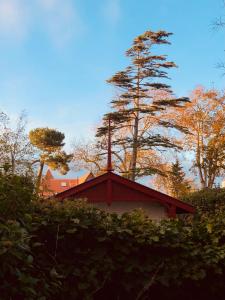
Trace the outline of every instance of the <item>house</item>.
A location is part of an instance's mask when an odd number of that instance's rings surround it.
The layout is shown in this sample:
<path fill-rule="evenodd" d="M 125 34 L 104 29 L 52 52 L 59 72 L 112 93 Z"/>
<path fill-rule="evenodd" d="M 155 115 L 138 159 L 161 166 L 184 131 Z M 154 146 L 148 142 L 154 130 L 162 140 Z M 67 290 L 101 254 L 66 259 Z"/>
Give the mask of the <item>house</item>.
<path fill-rule="evenodd" d="M 142 208 L 152 219 L 159 220 L 169 217 L 170 218 L 174 218 L 178 214 L 194 213 L 194 207 L 191 205 L 174 198 L 138 183 L 122 177 L 109 170 L 104 174 L 89 180 L 59 193 L 55 195 L 55 198 L 61 200 L 68 198 L 77 199 L 86 199 L 95 206 L 108 212 L 115 212 L 120 214 L 126 212 L 132 211 L 133 209 Z"/>
<path fill-rule="evenodd" d="M 76 199 L 87 199 L 87 201 L 97 207 L 109 212 L 115 212 L 120 214 L 126 212 L 132 211 L 134 209 L 141 208 L 146 211 L 149 217 L 155 220 L 160 220 L 166 218 L 174 218 L 179 214 L 194 213 L 195 210 L 193 206 L 143 185 L 125 178 L 113 172 L 111 158 L 111 138 L 110 121 L 109 119 L 108 140 L 108 160 L 106 173 L 96 177 L 70 188 L 60 192 L 54 196 L 56 199 L 63 200 L 67 198 Z"/>
<path fill-rule="evenodd" d="M 52 173 L 48 168 L 48 170 L 43 178 L 41 183 L 40 190 L 41 195 L 45 197 L 49 197 L 64 191 L 78 185 L 91 179 L 94 177 L 92 173 L 89 172 L 81 177 L 72 179 L 62 178 L 54 178 L 54 177 Z"/>

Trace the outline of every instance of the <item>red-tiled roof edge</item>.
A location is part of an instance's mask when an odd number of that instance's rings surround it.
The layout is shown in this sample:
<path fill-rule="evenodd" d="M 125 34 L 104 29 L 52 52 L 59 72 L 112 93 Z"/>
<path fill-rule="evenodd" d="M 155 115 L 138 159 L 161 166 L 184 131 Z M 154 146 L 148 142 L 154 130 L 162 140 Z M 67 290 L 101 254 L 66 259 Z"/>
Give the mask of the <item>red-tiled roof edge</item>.
<path fill-rule="evenodd" d="M 63 198 L 69 197 L 73 192 L 75 188 L 77 191 L 75 192 L 77 192 L 81 191 L 87 187 L 90 187 L 96 184 L 101 182 L 107 180 L 107 177 L 105 176 L 109 173 L 105 173 L 101 175 L 99 175 L 99 176 L 77 185 L 77 186 L 72 187 L 68 189 L 67 190 L 57 194 L 58 195 L 55 195 L 56 198 L 60 198 L 62 195 L 62 199 Z M 69 191 L 69 195 L 67 195 L 68 193 Z M 65 192 L 66 194 L 64 197 Z M 104 177 L 105 177 L 106 177 L 105 180 Z M 102 179 L 103 177 L 103 180 Z"/>
<path fill-rule="evenodd" d="M 64 179 L 54 178 L 49 180 L 54 181 L 63 181 L 61 182 L 66 181 L 64 182 L 68 181 L 66 182 L 71 181 L 78 181 L 79 179 L 80 178 L 75 179 L 77 178 L 73 179 L 64 178 L 66 179 Z"/>
<path fill-rule="evenodd" d="M 94 186 L 94 185 L 107 180 L 108 178 L 113 179 L 118 182 L 130 187 L 141 192 L 149 195 L 151 192 L 151 196 L 153 196 L 160 202 L 164 201 L 169 204 L 173 205 L 179 208 L 184 211 L 191 213 L 195 213 L 195 208 L 191 205 L 187 203 L 160 192 L 143 185 L 120 176 L 112 172 L 108 172 L 99 176 L 88 181 L 75 186 L 68 189 L 55 195 L 55 198 L 59 198 L 64 199 L 71 196 L 74 192 L 79 192 L 84 190 L 89 187 Z"/>

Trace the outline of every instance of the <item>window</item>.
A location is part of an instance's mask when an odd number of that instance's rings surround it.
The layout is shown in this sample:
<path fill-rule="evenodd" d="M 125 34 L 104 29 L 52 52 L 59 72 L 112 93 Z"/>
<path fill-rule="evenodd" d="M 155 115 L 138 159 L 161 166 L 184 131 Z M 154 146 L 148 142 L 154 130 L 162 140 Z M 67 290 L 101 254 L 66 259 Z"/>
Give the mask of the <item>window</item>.
<path fill-rule="evenodd" d="M 67 186 L 67 183 L 65 182 L 61 182 L 61 186 L 63 187 Z"/>

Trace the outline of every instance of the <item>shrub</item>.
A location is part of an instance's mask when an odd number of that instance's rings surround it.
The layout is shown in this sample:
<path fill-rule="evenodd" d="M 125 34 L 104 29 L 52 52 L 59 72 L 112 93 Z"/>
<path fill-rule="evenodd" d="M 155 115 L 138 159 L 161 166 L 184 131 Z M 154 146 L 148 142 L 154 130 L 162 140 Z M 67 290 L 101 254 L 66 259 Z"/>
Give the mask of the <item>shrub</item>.
<path fill-rule="evenodd" d="M 223 188 L 216 188 L 214 189 L 205 189 L 188 194 L 183 200 L 190 203 L 196 207 L 197 211 L 197 215 L 208 214 L 214 214 L 218 212 L 218 210 L 225 210 L 225 189 Z"/>
<path fill-rule="evenodd" d="M 110 215 L 92 207 L 68 201 L 64 203 L 47 203 L 38 208 L 33 218 L 32 243 L 39 245 L 32 250 L 34 254 L 34 263 L 44 271 L 46 277 L 50 274 L 59 281 L 59 288 L 54 295 L 54 299 L 148 299 L 151 294 L 151 299 L 192 299 L 192 289 L 199 297 L 203 294 L 205 299 L 211 299 L 216 296 L 219 300 L 225 292 L 224 286 L 225 254 L 225 233 L 224 229 L 225 223 L 224 212 L 216 219 L 202 219 L 200 223 L 190 221 L 176 220 L 166 220 L 157 225 L 139 211 L 136 211 L 119 216 L 114 214 Z"/>
<path fill-rule="evenodd" d="M 1 218 L 10 219 L 15 219 L 20 216 L 23 216 L 25 212 L 29 209 L 32 199 L 34 199 L 34 187 L 32 181 L 29 177 L 14 175 L 4 175 L 0 174 L 0 204 Z"/>
<path fill-rule="evenodd" d="M 0 222 L 0 294 L 1 300 L 11 299 L 13 300 L 34 299 L 38 299 L 40 294 L 47 295 L 48 293 L 46 286 L 43 284 L 43 280 L 38 271 L 34 269 L 33 260 L 33 256 L 30 247 L 30 237 L 27 231 L 17 221 L 8 221 L 4 223 Z M 40 286 L 43 290 L 39 291 Z"/>
<path fill-rule="evenodd" d="M 17 221 L 1 221 L 0 226 L 0 290 L 1 300 L 15 299 L 48 300 L 78 299 L 82 300 L 125 299 L 133 300 L 154 299 L 176 300 L 181 298 L 185 300 L 196 299 L 224 299 L 225 291 L 224 282 L 225 276 L 225 211 L 221 209 L 217 215 L 206 215 L 201 218 L 165 220 L 160 223 L 154 223 L 140 211 L 134 211 L 121 216 L 114 214 L 108 214 L 81 201 L 72 201 L 45 200 L 41 202 L 32 202 L 32 209 Z"/>

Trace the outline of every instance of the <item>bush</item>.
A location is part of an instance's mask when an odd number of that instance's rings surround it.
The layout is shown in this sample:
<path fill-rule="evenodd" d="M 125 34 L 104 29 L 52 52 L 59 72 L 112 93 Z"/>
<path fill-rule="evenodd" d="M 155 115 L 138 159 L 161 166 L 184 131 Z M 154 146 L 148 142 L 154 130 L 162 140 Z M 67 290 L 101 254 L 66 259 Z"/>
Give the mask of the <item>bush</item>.
<path fill-rule="evenodd" d="M 218 210 L 225 210 L 225 189 L 223 188 L 217 188 L 213 189 L 205 189 L 188 194 L 187 196 L 183 198 L 183 200 L 190 203 L 194 206 L 195 206 L 197 211 L 197 215 L 208 214 L 214 214 L 218 212 Z"/>
<path fill-rule="evenodd" d="M 150 295 L 152 299 L 193 299 L 193 291 L 200 299 L 203 295 L 205 299 L 224 299 L 225 291 L 224 287 L 225 255 L 225 224 L 224 211 L 214 219 L 203 219 L 199 222 L 195 221 L 169 220 L 163 221 L 159 224 L 154 223 L 141 212 L 137 211 L 119 216 L 114 214 L 110 215 L 97 209 L 78 202 L 78 204 L 69 201 L 64 203 L 46 203 L 37 206 L 32 220 L 31 237 L 31 246 L 36 268 L 42 270 L 44 276 L 50 282 L 55 279 L 57 288 L 49 299 L 149 299 Z"/>
<path fill-rule="evenodd" d="M 34 191 L 34 186 L 32 181 L 29 177 L 14 175 L 4 175 L 0 174 L 0 204 L 1 218 L 8 219 L 15 219 L 20 216 L 23 216 L 26 211 L 29 210 L 31 202 L 35 198 Z"/>
<path fill-rule="evenodd" d="M 198 299 L 224 299 L 225 291 L 224 283 L 225 277 L 225 211 L 220 209 L 216 216 L 212 214 L 193 219 L 179 220 L 165 220 L 160 223 L 155 223 L 138 210 L 121 216 L 114 214 L 108 214 L 81 201 L 55 201 L 43 200 L 43 202 L 32 202 L 32 208 L 16 221 L 2 220 L 0 224 L 0 290 L 1 300 L 15 299 L 36 300 L 51 300 L 76 299 L 80 300 L 127 299 L 133 300 L 154 299 L 176 300 L 181 298 L 185 300 Z"/>
<path fill-rule="evenodd" d="M 30 236 L 26 229 L 17 222 L 15 221 L 8 221 L 3 224 L 1 221 L 0 226 L 0 290 L 1 300 L 12 299 L 18 300 L 29 299 L 48 299 L 41 296 L 44 295 L 48 296 L 48 289 L 49 283 L 45 284 L 42 277 L 42 272 L 35 268 L 33 261 L 33 257 L 30 245 Z"/>

